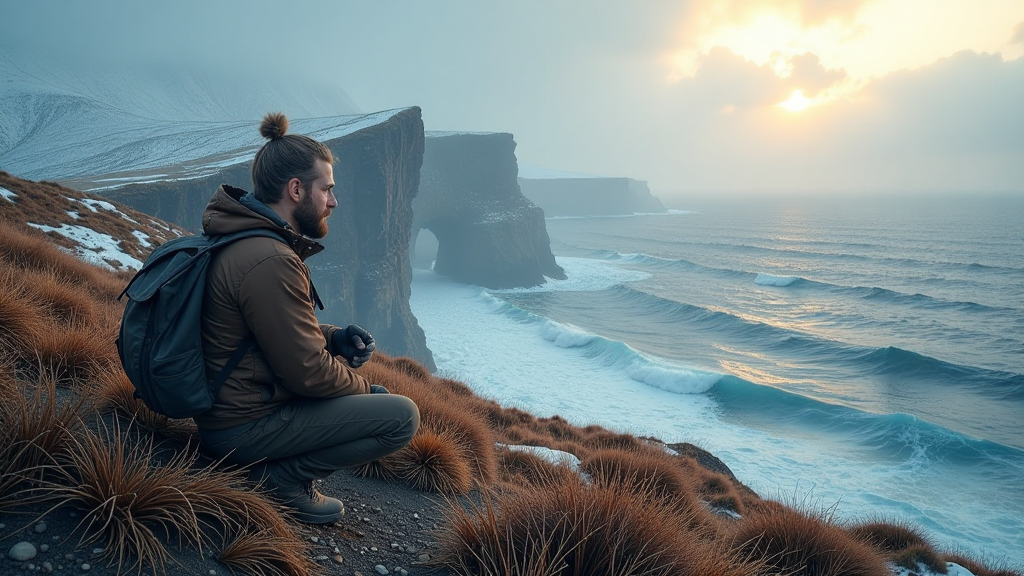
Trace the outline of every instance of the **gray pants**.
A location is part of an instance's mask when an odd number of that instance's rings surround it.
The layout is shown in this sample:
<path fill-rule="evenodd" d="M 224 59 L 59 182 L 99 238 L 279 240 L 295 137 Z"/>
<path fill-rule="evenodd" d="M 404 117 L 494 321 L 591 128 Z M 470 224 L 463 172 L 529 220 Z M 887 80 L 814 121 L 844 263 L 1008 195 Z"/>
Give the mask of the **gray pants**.
<path fill-rule="evenodd" d="M 252 468 L 256 475 L 270 477 L 275 483 L 297 485 L 328 476 L 337 470 L 373 461 L 399 450 L 409 443 L 419 425 L 419 412 L 414 402 L 404 396 L 389 394 L 365 394 L 326 399 L 304 399 L 289 403 L 274 413 L 254 422 L 223 430 L 200 430 L 200 435 L 205 446 L 212 454 L 228 462 L 244 465 L 258 464 Z"/>

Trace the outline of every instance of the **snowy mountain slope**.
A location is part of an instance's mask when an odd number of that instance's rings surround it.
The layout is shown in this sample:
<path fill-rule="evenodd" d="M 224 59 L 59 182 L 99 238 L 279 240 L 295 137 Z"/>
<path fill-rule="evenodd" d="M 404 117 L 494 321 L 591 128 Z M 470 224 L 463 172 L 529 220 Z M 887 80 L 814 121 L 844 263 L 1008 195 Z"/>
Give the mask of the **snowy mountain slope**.
<path fill-rule="evenodd" d="M 249 78 L 232 78 L 182 70 L 160 69 L 99 71 L 61 63 L 38 64 L 31 59 L 5 52 L 0 53 L 0 168 L 26 178 L 60 180 L 172 165 L 226 152 L 253 147 L 261 143 L 256 127 L 264 112 L 283 109 L 291 118 L 320 117 L 319 121 L 293 122 L 294 131 L 340 127 L 362 118 L 343 89 L 321 89 L 306 85 L 301 93 L 287 87 L 293 83 L 262 85 Z"/>

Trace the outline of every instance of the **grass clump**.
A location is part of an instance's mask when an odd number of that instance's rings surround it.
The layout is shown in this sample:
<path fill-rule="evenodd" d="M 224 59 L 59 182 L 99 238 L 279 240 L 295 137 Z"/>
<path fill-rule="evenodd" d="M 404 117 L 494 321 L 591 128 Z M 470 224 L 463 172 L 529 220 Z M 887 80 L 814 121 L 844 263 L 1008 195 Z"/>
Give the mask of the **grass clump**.
<path fill-rule="evenodd" d="M 869 545 L 856 539 L 832 521 L 831 516 L 824 512 L 802 512 L 792 508 L 780 506 L 775 508 L 765 507 L 763 511 L 748 515 L 733 525 L 731 537 L 734 550 L 746 557 L 763 558 L 774 574 L 790 574 L 794 576 L 889 576 L 889 571 L 881 555 Z"/>
<path fill-rule="evenodd" d="M 577 481 L 498 494 L 486 493 L 481 504 L 465 508 L 457 502 L 450 507 L 447 529 L 440 536 L 443 549 L 441 563 L 457 574 L 544 576 L 619 576 L 632 575 L 753 576 L 758 573 L 758 563 L 743 561 L 726 551 L 707 545 L 703 540 L 680 530 L 675 522 L 679 519 L 664 508 L 619 487 L 590 485 Z"/>
<path fill-rule="evenodd" d="M 920 532 L 905 522 L 897 522 L 880 520 L 855 524 L 847 529 L 849 533 L 859 540 L 868 543 L 884 554 L 891 561 L 897 565 L 916 571 L 921 563 L 932 571 L 941 574 L 947 574 L 946 562 L 942 557 Z"/>

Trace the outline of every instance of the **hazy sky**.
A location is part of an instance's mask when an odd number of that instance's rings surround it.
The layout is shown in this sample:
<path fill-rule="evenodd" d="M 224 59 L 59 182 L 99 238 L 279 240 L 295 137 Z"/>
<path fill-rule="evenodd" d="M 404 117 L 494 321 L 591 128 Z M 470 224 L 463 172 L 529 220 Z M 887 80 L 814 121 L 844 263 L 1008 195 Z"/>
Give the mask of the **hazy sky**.
<path fill-rule="evenodd" d="M 172 63 L 206 69 L 265 74 L 267 82 L 291 83 L 292 89 L 322 90 L 324 84 L 342 87 L 363 112 L 417 104 L 428 130 L 504 131 L 515 134 L 519 161 L 565 170 L 646 179 L 658 195 L 740 191 L 1024 191 L 1024 0 L 873 0 L 481 1 L 283 2 L 255 1 L 65 1 L 5 0 L 0 8 L 0 49 L 30 51 L 46 58 L 79 59 L 110 67 Z"/>

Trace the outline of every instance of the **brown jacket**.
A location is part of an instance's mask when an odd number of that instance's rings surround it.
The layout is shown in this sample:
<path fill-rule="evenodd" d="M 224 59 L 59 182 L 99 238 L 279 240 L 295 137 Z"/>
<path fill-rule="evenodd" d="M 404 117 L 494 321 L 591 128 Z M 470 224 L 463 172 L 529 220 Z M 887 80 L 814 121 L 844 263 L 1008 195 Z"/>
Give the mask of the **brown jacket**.
<path fill-rule="evenodd" d="M 327 345 L 337 327 L 318 324 L 310 291 L 310 273 L 303 260 L 323 250 L 323 246 L 281 226 L 285 223 L 265 206 L 254 204 L 252 195 L 242 201 L 245 191 L 224 184 L 214 195 L 203 214 L 203 231 L 213 236 L 254 228 L 272 228 L 288 237 L 290 246 L 275 238 L 256 237 L 239 240 L 220 250 L 211 263 L 207 280 L 202 319 L 203 341 L 207 379 L 214 380 L 247 334 L 254 333 L 256 344 L 229 376 L 210 410 L 194 418 L 200 429 L 224 429 L 256 420 L 273 412 L 286 403 L 300 397 L 328 398 L 370 392 L 367 381 L 350 369 L 343 358 L 332 356 Z"/>

